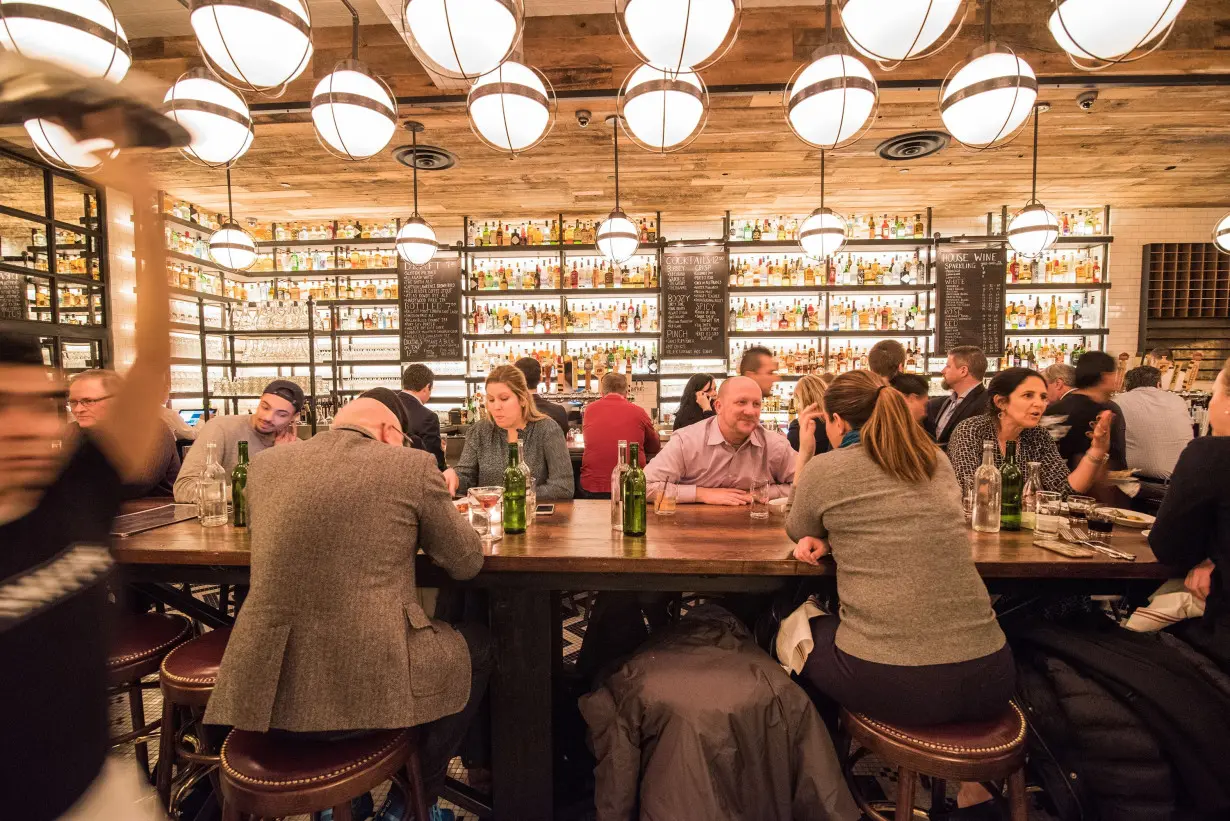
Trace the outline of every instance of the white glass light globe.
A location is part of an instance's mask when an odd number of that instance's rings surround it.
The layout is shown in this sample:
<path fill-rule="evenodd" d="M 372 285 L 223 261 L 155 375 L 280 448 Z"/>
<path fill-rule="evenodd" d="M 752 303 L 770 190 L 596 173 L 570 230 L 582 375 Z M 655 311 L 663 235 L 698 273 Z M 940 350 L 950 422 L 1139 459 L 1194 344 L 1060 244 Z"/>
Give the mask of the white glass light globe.
<path fill-rule="evenodd" d="M 118 153 L 111 140 L 99 138 L 77 141 L 68 130 L 53 122 L 41 119 L 32 119 L 24 122 L 24 127 L 38 153 L 51 165 L 67 170 L 91 171 L 99 167 L 104 159 L 110 159 Z"/>
<path fill-rule="evenodd" d="M 938 41 L 952 22 L 963 0 L 897 0 L 888 4 L 881 0 L 849 0 L 841 8 L 841 23 L 852 46 L 867 57 L 882 63 L 899 62 L 926 56 L 928 49 Z"/>
<path fill-rule="evenodd" d="M 1230 213 L 1220 219 L 1214 230 L 1213 240 L 1218 249 L 1223 252 L 1230 254 Z"/>
<path fill-rule="evenodd" d="M 424 264 L 432 259 L 438 248 L 435 232 L 422 218 L 415 216 L 407 219 L 403 224 L 396 237 L 396 249 L 400 257 L 407 262 L 413 264 Z"/>
<path fill-rule="evenodd" d="M 697 136 L 703 128 L 708 106 L 707 91 L 698 74 L 690 71 L 672 73 L 647 65 L 643 65 L 631 72 L 620 93 L 618 103 L 625 130 L 633 141 L 643 148 L 661 153 L 682 148 Z"/>
<path fill-rule="evenodd" d="M 222 167 L 232 163 L 245 153 L 251 144 L 254 134 L 249 108 L 239 94 L 211 77 L 202 69 L 197 69 L 182 76 L 168 91 L 164 98 L 167 115 L 189 131 L 190 144 L 180 149 L 189 159 L 211 167 Z"/>
<path fill-rule="evenodd" d="M 209 255 L 214 262 L 221 266 L 235 270 L 246 270 L 252 266 L 256 259 L 256 249 L 253 237 L 236 223 L 230 222 L 224 224 L 209 237 Z"/>
<path fill-rule="evenodd" d="M 508 59 L 496 69 L 480 77 L 468 94 L 467 105 L 470 123 L 478 138 L 491 147 L 514 154 L 534 147 L 546 136 L 552 124 L 554 112 L 554 95 L 537 72 L 531 68 Z"/>
<path fill-rule="evenodd" d="M 416 57 L 430 70 L 451 78 L 472 80 L 497 68 L 509 55 L 520 39 L 524 17 L 523 0 L 407 0 L 402 11 L 411 36 L 410 46 Z"/>
<path fill-rule="evenodd" d="M 17 52 L 27 57 L 50 61 L 92 78 L 104 78 L 117 83 L 125 76 L 133 60 L 125 32 L 106 0 L 0 0 L 0 48 Z"/>
<path fill-rule="evenodd" d="M 599 251 L 607 258 L 616 263 L 623 263 L 635 254 L 639 246 L 639 234 L 637 228 L 621 210 L 614 210 L 598 227 L 596 234 L 596 243 Z"/>
<path fill-rule="evenodd" d="M 1150 43 L 1164 37 L 1184 6 L 1187 0 L 1061 0 L 1049 19 L 1048 26 L 1059 46 L 1073 58 L 1106 63 L 1130 61 L 1144 55 L 1131 56 L 1138 50 L 1151 48 Z M 1081 69 L 1088 67 L 1076 62 Z"/>
<path fill-rule="evenodd" d="M 863 63 L 854 57 L 839 53 L 830 53 L 820 57 L 804 68 L 786 90 L 787 123 L 800 139 L 817 148 L 834 149 L 857 137 L 874 112 L 878 99 L 878 87 L 871 73 Z"/>
<path fill-rule="evenodd" d="M 1007 238 L 1009 244 L 1018 254 L 1028 257 L 1036 257 L 1051 247 L 1058 237 L 1060 228 L 1055 214 L 1046 209 L 1042 204 L 1034 202 L 1013 216 L 1008 225 Z"/>
<path fill-rule="evenodd" d="M 799 227 L 799 243 L 804 253 L 814 259 L 821 260 L 838 252 L 846 243 L 846 220 L 826 207 L 822 207 L 812 212 Z"/>
<path fill-rule="evenodd" d="M 252 0 L 191 0 L 190 21 L 202 53 L 225 80 L 249 91 L 281 93 L 286 84 L 298 77 L 307 66 L 313 51 L 310 13 L 305 0 L 271 0 L 278 14 L 266 10 L 265 3 Z"/>
<path fill-rule="evenodd" d="M 975 49 L 970 57 L 942 87 L 940 93 L 940 111 L 944 124 L 953 137 L 971 148 L 985 148 L 1012 137 L 1030 115 L 1037 97 L 1037 79 L 1031 67 L 1011 50 L 998 47 L 992 43 Z"/>
<path fill-rule="evenodd" d="M 628 44 L 638 58 L 652 66 L 674 72 L 705 67 L 722 54 L 721 48 L 731 34 L 740 11 L 740 0 L 627 0 L 616 5 L 617 20 Z"/>
<path fill-rule="evenodd" d="M 344 60 L 315 86 L 311 102 L 311 115 L 319 138 L 329 151 L 345 159 L 360 160 L 373 156 L 387 146 L 396 128 L 397 116 L 394 100 L 386 86 L 369 74 L 365 66 L 355 60 Z"/>

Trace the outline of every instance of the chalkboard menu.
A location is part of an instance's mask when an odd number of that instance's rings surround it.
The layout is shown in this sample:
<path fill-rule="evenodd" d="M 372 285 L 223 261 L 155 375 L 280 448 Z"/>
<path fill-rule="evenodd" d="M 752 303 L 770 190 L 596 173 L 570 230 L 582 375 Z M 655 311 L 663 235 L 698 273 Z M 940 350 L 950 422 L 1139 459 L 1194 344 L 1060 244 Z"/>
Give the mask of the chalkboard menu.
<path fill-rule="evenodd" d="M 26 319 L 26 301 L 27 297 L 24 277 L 18 274 L 9 272 L 0 272 L 0 319 Z"/>
<path fill-rule="evenodd" d="M 1003 354 L 1004 339 L 1005 284 L 1008 253 L 1004 247 L 973 248 L 956 245 L 940 245 L 937 250 L 937 313 L 938 319 L 936 352 L 940 355 L 958 345 L 976 345 L 990 357 Z"/>
<path fill-rule="evenodd" d="M 400 324 L 401 358 L 405 362 L 428 361 L 456 361 L 464 359 L 461 335 L 461 263 L 458 257 L 438 257 L 423 265 L 411 264 L 399 259 Z"/>
<path fill-rule="evenodd" d="M 663 358 L 679 358 L 726 357 L 728 258 L 725 249 L 718 246 L 668 247 L 664 252 L 661 276 L 662 298 Z"/>

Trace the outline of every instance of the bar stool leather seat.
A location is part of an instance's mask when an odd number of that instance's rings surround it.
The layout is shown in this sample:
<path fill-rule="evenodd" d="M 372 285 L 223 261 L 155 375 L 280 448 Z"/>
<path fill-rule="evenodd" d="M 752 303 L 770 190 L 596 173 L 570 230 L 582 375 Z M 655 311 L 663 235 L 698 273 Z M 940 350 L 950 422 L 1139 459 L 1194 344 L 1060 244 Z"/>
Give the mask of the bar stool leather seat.
<path fill-rule="evenodd" d="M 1021 709 L 1010 702 L 1007 710 L 996 718 L 985 721 L 928 726 L 891 725 L 858 713 L 841 710 L 842 728 L 852 741 L 898 769 L 898 804 L 913 805 L 914 781 L 919 773 L 934 778 L 932 798 L 933 805 L 943 800 L 945 780 L 980 782 L 1008 780 L 1008 801 L 1013 821 L 1026 821 L 1024 778 L 1027 726 Z M 847 757 L 846 774 L 860 808 L 872 819 L 885 819 L 855 790 L 852 776 L 853 760 Z M 909 818 L 907 814 L 894 812 L 894 817 Z"/>
<path fill-rule="evenodd" d="M 231 628 L 220 628 L 205 633 L 199 637 L 176 646 L 163 658 L 160 668 L 160 681 L 164 696 L 171 696 L 176 704 L 187 706 L 205 706 L 217 680 L 218 672 L 231 632 Z"/>
<path fill-rule="evenodd" d="M 114 686 L 134 681 L 157 672 L 164 656 L 173 648 L 190 638 L 192 631 L 192 624 L 185 616 L 157 613 L 127 614 L 120 617 L 117 631 L 107 662 L 107 670 L 110 683 Z"/>

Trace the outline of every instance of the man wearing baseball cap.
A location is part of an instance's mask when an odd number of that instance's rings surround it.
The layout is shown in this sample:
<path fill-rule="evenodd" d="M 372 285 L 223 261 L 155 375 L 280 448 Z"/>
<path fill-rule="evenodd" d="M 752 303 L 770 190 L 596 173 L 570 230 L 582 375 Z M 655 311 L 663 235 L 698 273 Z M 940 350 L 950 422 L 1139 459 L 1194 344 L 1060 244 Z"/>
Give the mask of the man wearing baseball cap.
<path fill-rule="evenodd" d="M 283 378 L 271 382 L 264 388 L 256 412 L 250 415 L 234 415 L 218 416 L 208 422 L 201 428 L 193 445 L 187 452 L 174 487 L 175 502 L 191 503 L 196 501 L 197 483 L 206 465 L 206 446 L 210 443 L 218 444 L 218 458 L 228 475 L 238 462 L 238 442 L 248 442 L 249 459 L 269 447 L 298 441 L 294 426 L 298 420 L 305 401 L 304 391 L 297 383 Z"/>

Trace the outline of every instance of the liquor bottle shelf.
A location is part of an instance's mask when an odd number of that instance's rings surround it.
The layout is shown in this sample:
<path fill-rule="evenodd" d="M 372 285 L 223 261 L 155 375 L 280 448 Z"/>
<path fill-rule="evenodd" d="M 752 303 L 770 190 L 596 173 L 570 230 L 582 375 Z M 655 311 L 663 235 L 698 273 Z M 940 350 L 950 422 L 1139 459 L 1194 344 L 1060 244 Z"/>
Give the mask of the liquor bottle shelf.
<path fill-rule="evenodd" d="M 358 299 L 341 298 L 337 299 L 324 299 L 316 300 L 316 305 L 323 306 L 335 305 L 339 307 L 354 306 L 370 307 L 373 306 L 396 306 L 400 304 L 400 300 L 395 298 L 377 299 L 379 298 L 366 298 Z"/>
<path fill-rule="evenodd" d="M 182 219 L 172 214 L 162 212 L 161 216 L 164 221 L 170 223 L 206 234 L 212 234 L 215 229 L 209 228 L 208 226 L 189 220 Z"/>
<path fill-rule="evenodd" d="M 1109 334 L 1109 329 L 1104 328 L 1096 329 L 1005 329 L 1005 336 L 1022 337 L 1071 337 L 1094 336 L 1105 336 Z"/>
<path fill-rule="evenodd" d="M 885 285 L 843 286 L 835 285 L 813 286 L 732 286 L 727 289 L 730 294 L 746 294 L 763 293 L 787 295 L 792 294 L 804 294 L 813 296 L 826 294 L 841 295 L 876 294 L 916 294 L 935 290 L 935 285 Z"/>
<path fill-rule="evenodd" d="M 821 336 L 840 339 L 845 338 L 911 338 L 909 339 L 928 337 L 934 335 L 934 330 L 930 329 L 920 330 L 830 330 L 820 332 Z"/>
<path fill-rule="evenodd" d="M 208 259 L 201 258 L 196 256 L 168 249 L 165 254 L 169 260 L 173 260 L 224 273 L 231 275 L 249 275 L 245 272 L 221 266 Z"/>
<path fill-rule="evenodd" d="M 844 253 L 846 249 L 867 250 L 903 250 L 924 248 L 933 244 L 932 240 L 925 238 L 911 238 L 875 239 L 848 239 L 838 253 Z M 731 254 L 760 253 L 787 253 L 805 256 L 797 240 L 768 241 L 728 240 L 726 244 Z"/>
<path fill-rule="evenodd" d="M 207 293 L 179 287 L 170 286 L 168 290 L 173 297 L 177 296 L 195 299 L 199 298 L 211 302 L 215 302 L 225 304 L 234 304 L 244 301 L 239 299 L 222 295 Z"/>
<path fill-rule="evenodd" d="M 339 330 L 333 331 L 319 331 L 318 333 L 325 335 L 332 333 L 340 337 L 363 336 L 386 336 L 397 335 L 400 333 L 399 329 L 382 329 L 360 330 Z"/>
<path fill-rule="evenodd" d="M 336 365 L 341 366 L 388 366 L 400 368 L 401 364 L 400 359 L 362 359 L 358 360 L 336 359 Z M 438 381 L 444 381 L 446 377 L 437 375 Z"/>
<path fill-rule="evenodd" d="M 643 287 L 627 288 L 616 287 L 590 288 L 579 287 L 563 289 L 511 289 L 507 290 L 491 289 L 465 290 L 462 295 L 475 299 L 482 299 L 554 297 L 562 296 L 574 299 L 617 299 L 624 296 L 656 296 L 660 294 L 660 289 Z"/>
<path fill-rule="evenodd" d="M 256 241 L 255 245 L 258 249 L 295 248 L 306 248 L 362 246 L 384 246 L 392 248 L 396 243 L 396 237 L 384 237 L 380 238 L 332 238 L 301 240 L 266 240 Z M 447 250 L 447 246 L 441 246 L 441 250 Z"/>
<path fill-rule="evenodd" d="M 1006 283 L 1005 288 L 1010 291 L 1043 292 L 1080 291 L 1108 291 L 1111 287 L 1110 283 L 1025 283 L 1019 282 L 1015 283 Z"/>
<path fill-rule="evenodd" d="M 250 270 L 236 273 L 249 278 L 274 278 L 283 279 L 316 278 L 329 278 L 340 277 L 355 278 L 392 277 L 398 275 L 399 269 L 395 267 L 386 268 L 328 268 L 305 270 L 283 270 L 279 269 L 258 271 Z"/>
<path fill-rule="evenodd" d="M 536 339 L 550 341 L 613 339 L 634 339 L 655 340 L 660 339 L 660 332 L 641 333 L 613 330 L 611 331 L 572 331 L 564 333 L 491 333 L 463 334 L 464 339 L 471 341 L 523 340 Z"/>

